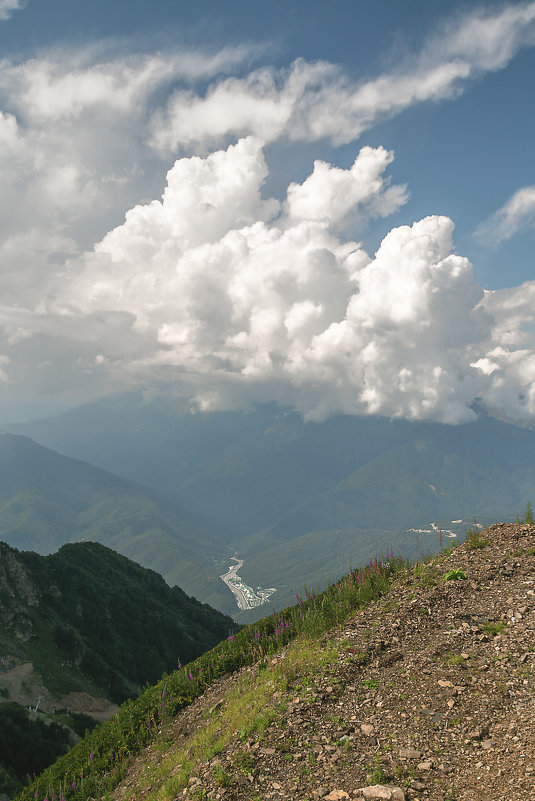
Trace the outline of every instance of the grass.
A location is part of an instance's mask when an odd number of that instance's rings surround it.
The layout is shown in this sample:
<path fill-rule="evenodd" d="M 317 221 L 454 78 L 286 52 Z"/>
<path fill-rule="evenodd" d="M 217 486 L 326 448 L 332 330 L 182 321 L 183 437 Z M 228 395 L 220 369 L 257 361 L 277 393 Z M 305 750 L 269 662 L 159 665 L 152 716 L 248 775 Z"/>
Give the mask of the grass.
<path fill-rule="evenodd" d="M 471 550 L 480 549 L 484 548 L 490 545 L 490 540 L 483 538 L 479 530 L 474 528 L 470 528 L 466 533 L 466 537 L 465 542 L 467 548 Z"/>
<path fill-rule="evenodd" d="M 208 762 L 224 749 L 237 734 L 244 741 L 250 738 L 260 741 L 269 725 L 281 715 L 284 703 L 283 697 L 289 685 L 324 675 L 329 666 L 336 662 L 340 652 L 338 647 L 329 642 L 319 650 L 316 642 L 304 636 L 297 639 L 286 652 L 284 658 L 258 672 L 241 677 L 229 690 L 218 716 L 199 732 L 188 739 L 180 749 L 170 748 L 165 758 L 150 776 L 151 792 L 145 795 L 146 801 L 171 801 L 181 789 L 187 786 L 197 763 Z M 232 768 L 245 775 L 254 773 L 251 755 L 244 751 L 235 755 Z M 170 778 L 170 773 L 177 764 L 181 765 L 180 771 Z M 289 743 L 281 743 L 281 751 L 287 747 Z M 227 773 L 228 780 L 233 783 L 232 775 Z M 218 776 L 213 777 L 219 783 Z"/>
<path fill-rule="evenodd" d="M 434 586 L 438 583 L 437 572 L 434 565 L 420 563 L 415 565 L 413 570 L 414 576 L 420 587 L 427 587 Z"/>
<path fill-rule="evenodd" d="M 380 757 L 377 755 L 373 764 L 367 766 L 367 771 L 366 780 L 369 785 L 385 784 L 389 780 L 380 761 Z"/>
<path fill-rule="evenodd" d="M 505 630 L 506 626 L 505 621 L 489 622 L 491 621 L 482 623 L 480 627 L 484 632 L 490 636 L 494 637 L 499 635 Z"/>
<path fill-rule="evenodd" d="M 316 676 L 326 672 L 338 653 L 337 648 L 317 644 L 326 632 L 345 621 L 350 614 L 388 592 L 392 574 L 405 567 L 405 563 L 391 558 L 385 562 L 376 560 L 360 570 L 354 570 L 324 591 L 280 613 L 274 614 L 243 629 L 183 668 L 163 677 L 155 686 L 147 688 L 135 701 L 127 701 L 112 720 L 99 726 L 25 788 L 18 797 L 18 801 L 41 801 L 54 795 L 64 801 L 75 798 L 81 801 L 104 796 L 118 785 L 128 768 L 131 758 L 157 739 L 179 711 L 198 697 L 217 679 L 248 665 L 258 663 L 265 666 L 254 679 L 248 674 L 239 679 L 225 706 L 190 743 L 186 752 L 173 753 L 174 774 L 160 794 L 146 798 L 173 799 L 191 776 L 196 758 L 205 761 L 221 751 L 236 732 L 244 739 L 252 735 L 259 738 L 277 714 L 276 687 L 284 688 L 291 682 L 306 690 Z M 273 666 L 274 654 L 280 655 Z M 286 647 L 295 640 L 295 647 Z"/>

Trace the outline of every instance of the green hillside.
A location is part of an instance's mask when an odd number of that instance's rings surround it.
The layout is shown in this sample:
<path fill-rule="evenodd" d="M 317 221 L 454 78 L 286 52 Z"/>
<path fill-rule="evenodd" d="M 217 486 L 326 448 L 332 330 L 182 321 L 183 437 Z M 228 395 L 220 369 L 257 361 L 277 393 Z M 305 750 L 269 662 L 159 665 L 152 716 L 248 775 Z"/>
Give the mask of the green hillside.
<path fill-rule="evenodd" d="M 163 673 L 192 660 L 228 636 L 230 626 L 236 628 L 231 619 L 188 596 L 178 587 L 169 587 L 162 577 L 97 543 L 66 544 L 57 553 L 44 557 L 32 552 L 20 552 L 0 542 L 0 715 L 0 740 L 23 743 L 16 750 L 19 755 L 28 750 L 28 743 L 35 742 L 35 760 L 28 758 L 25 771 L 42 770 L 51 758 L 44 742 L 54 743 L 54 756 L 72 742 L 65 729 L 45 728 L 56 720 L 76 727 L 76 717 L 67 719 L 53 714 L 63 707 L 72 705 L 74 698 L 91 699 L 103 698 L 119 703 L 138 694 L 144 684 L 155 682 Z M 9 762 L 1 749 L 0 762 L 13 780 L 21 780 L 20 761 Z M 40 714 L 29 719 L 25 709 L 29 705 L 38 708 Z M 82 716 L 82 733 L 88 721 Z"/>
<path fill-rule="evenodd" d="M 32 663 L 51 692 L 55 694 L 90 688 L 118 703 L 136 693 L 145 682 L 154 681 L 166 670 L 194 658 L 226 636 L 233 620 L 186 595 L 179 587 L 170 587 L 158 573 L 144 568 L 108 548 L 96 543 L 65 544 L 58 552 L 45 557 L 32 552 L 20 552 L 0 542 L 0 618 L 2 625 L 0 654 L 5 657 L 8 653 Z"/>
<path fill-rule="evenodd" d="M 163 676 L 156 686 L 147 688 L 139 698 L 123 705 L 115 718 L 99 727 L 89 734 L 68 753 L 33 781 L 20 795 L 19 799 L 49 799 L 54 793 L 66 800 L 76 798 L 82 801 L 103 797 L 116 787 L 132 757 L 155 741 L 180 709 L 186 707 L 219 679 L 259 660 L 267 668 L 269 655 L 278 653 L 286 645 L 300 636 L 312 637 L 319 641 L 330 627 L 345 620 L 350 610 L 358 609 L 388 590 L 390 577 L 404 566 L 401 561 L 394 560 L 387 564 L 376 562 L 368 567 L 356 570 L 318 596 L 312 597 L 276 616 L 270 616 L 228 638 L 184 668 Z M 239 694 L 238 705 L 244 715 L 269 712 L 271 691 L 256 698 L 248 694 L 245 689 Z M 234 734 L 234 727 L 230 723 L 223 729 L 215 734 L 223 742 Z M 184 768 L 189 779 L 190 765 L 177 765 L 179 783 L 183 779 Z"/>

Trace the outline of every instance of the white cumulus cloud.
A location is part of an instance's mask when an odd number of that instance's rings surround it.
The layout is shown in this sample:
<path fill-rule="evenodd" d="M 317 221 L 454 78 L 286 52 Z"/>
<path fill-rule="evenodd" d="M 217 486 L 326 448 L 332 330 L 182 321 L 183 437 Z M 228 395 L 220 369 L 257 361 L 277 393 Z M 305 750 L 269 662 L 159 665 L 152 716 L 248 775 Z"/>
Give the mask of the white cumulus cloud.
<path fill-rule="evenodd" d="M 312 420 L 338 413 L 367 413 L 458 423 L 471 419 L 473 399 L 503 400 L 512 409 L 534 412 L 533 338 L 521 328 L 533 315 L 534 306 L 517 294 L 484 293 L 474 279 L 470 262 L 452 251 L 453 221 L 437 215 L 392 230 L 372 257 L 357 242 L 342 240 L 333 229 L 342 216 L 368 204 L 377 209 L 404 194 L 381 176 L 392 156 L 382 148 L 363 148 L 348 171 L 317 163 L 312 174 L 300 185 L 291 184 L 284 204 L 260 195 L 267 171 L 260 141 L 251 137 L 206 157 L 180 158 L 168 174 L 168 183 L 161 200 L 132 208 L 123 224 L 112 231 L 90 253 L 70 263 L 70 275 L 60 295 L 61 313 L 79 319 L 121 314 L 129 321 L 123 331 L 130 342 L 138 337 L 143 345 L 131 360 L 126 347 L 119 352 L 117 329 L 111 350 L 105 340 L 95 340 L 100 366 L 109 365 L 137 377 L 166 375 L 170 380 L 187 381 L 201 408 L 239 406 L 254 400 L 273 400 L 294 406 Z M 344 203 L 328 190 L 339 185 L 346 188 Z M 511 329 L 518 333 L 508 342 L 504 332 Z M 49 308 L 59 310 L 56 299 Z"/>

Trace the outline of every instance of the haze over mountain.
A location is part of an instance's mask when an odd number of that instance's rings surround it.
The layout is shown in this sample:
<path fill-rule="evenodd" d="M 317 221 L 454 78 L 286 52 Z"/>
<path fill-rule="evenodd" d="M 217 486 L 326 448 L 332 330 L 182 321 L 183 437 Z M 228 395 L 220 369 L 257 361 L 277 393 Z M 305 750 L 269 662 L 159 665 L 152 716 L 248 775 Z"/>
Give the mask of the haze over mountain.
<path fill-rule="evenodd" d="M 0 437 L 0 539 L 17 548 L 49 554 L 65 543 L 86 540 L 98 541 L 163 574 L 171 585 L 177 584 L 193 595 L 197 590 L 204 601 L 219 607 L 232 605 L 232 595 L 218 577 L 218 569 L 214 569 L 214 559 L 223 567 L 231 554 L 216 532 L 200 525 L 197 519 L 190 518 L 171 500 L 163 498 L 155 491 L 81 461 L 66 457 L 39 445 L 27 437 L 3 433 Z"/>
<path fill-rule="evenodd" d="M 495 419 L 478 410 L 477 420 L 458 426 L 366 416 L 338 416 L 321 423 L 304 422 L 300 415 L 267 403 L 248 412 L 191 413 L 186 402 L 161 395 L 146 396 L 140 391 L 99 400 L 53 418 L 9 426 L 10 430 L 27 433 L 47 445 L 88 460 L 165 492 L 193 517 L 216 520 L 223 544 L 246 560 L 239 573 L 249 587 L 277 588 L 269 602 L 277 606 L 288 604 L 307 581 L 323 583 L 391 546 L 410 556 L 439 547 L 436 536 L 407 531 L 412 528 L 430 528 L 430 524 L 462 534 L 474 516 L 482 521 L 515 518 L 533 498 L 535 485 L 535 433 Z M 237 608 L 219 604 L 219 608 L 238 614 Z M 213 582 L 224 571 L 213 570 Z M 195 533 L 197 549 L 203 546 Z M 261 616 L 265 606 L 253 611 Z"/>

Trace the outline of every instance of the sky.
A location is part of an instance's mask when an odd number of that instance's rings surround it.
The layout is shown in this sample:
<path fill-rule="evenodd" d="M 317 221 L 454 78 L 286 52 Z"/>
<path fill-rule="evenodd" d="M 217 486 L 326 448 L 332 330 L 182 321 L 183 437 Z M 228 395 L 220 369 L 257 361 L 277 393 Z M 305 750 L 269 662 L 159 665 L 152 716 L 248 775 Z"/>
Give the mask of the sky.
<path fill-rule="evenodd" d="M 77 3 L 67 0 L 0 0 L 0 420 L 7 422 L 49 415 L 107 394 L 140 386 L 190 397 L 194 410 L 244 408 L 272 400 L 319 422 L 335 414 L 374 414 L 459 425 L 473 418 L 475 403 L 521 418 L 535 416 L 535 161 L 532 155 L 535 130 L 535 2 L 429 2 L 425 0 L 336 0 L 332 2 L 138 0 Z"/>

